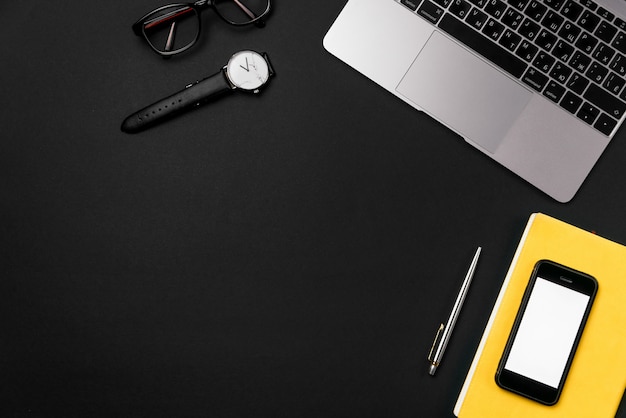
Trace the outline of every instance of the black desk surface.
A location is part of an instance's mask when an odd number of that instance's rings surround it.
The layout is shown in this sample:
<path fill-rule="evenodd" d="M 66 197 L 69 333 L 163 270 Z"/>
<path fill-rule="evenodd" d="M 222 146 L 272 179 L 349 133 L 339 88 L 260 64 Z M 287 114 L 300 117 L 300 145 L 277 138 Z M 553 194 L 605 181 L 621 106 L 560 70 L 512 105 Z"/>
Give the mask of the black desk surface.
<path fill-rule="evenodd" d="M 172 416 L 189 417 L 303 416 L 320 417 L 450 417 L 459 390 L 526 221 L 532 212 L 541 211 L 620 242 L 626 242 L 626 187 L 626 129 L 618 134 L 575 198 L 568 204 L 559 204 L 475 150 L 450 131 L 416 111 L 324 51 L 321 40 L 345 2 L 278 1 L 265 29 L 233 29 L 207 12 L 200 44 L 186 55 L 163 61 L 130 31 L 134 20 L 161 3 L 145 0 L 130 2 L 68 2 L 5 2 L 0 8 L 1 99 L 0 184 L 2 277 L 0 281 L 0 415 L 8 417 Z M 122 134 L 119 123 L 130 113 L 220 69 L 231 54 L 244 48 L 269 52 L 278 75 L 260 97 L 236 94 L 139 135 Z M 446 318 L 476 246 L 484 246 L 475 279 L 443 363 L 435 378 L 428 377 L 426 357 L 438 323 Z"/>

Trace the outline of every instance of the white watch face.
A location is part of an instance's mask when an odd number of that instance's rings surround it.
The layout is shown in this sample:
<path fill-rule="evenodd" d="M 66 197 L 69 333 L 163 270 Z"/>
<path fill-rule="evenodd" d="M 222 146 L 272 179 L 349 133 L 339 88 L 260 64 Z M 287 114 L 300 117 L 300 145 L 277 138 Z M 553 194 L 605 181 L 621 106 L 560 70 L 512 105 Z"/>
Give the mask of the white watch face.
<path fill-rule="evenodd" d="M 226 67 L 226 71 L 229 81 L 237 88 L 252 91 L 256 90 L 268 81 L 270 74 L 269 68 L 267 63 L 263 56 L 253 51 L 240 51 L 232 56 Z"/>

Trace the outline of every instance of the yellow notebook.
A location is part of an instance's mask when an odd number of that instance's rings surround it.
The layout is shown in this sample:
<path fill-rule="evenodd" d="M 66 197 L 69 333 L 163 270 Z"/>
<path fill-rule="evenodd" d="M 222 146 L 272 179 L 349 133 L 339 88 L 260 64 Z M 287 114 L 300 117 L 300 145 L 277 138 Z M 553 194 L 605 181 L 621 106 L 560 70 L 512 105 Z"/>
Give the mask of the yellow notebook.
<path fill-rule="evenodd" d="M 499 294 L 453 412 L 460 418 L 495 418 L 518 417 L 522 418 L 561 417 L 614 417 L 626 387 L 626 247 L 543 214 L 533 214 L 529 220 Z M 594 276 L 599 283 L 598 292 L 563 390 L 560 400 L 553 406 L 546 406 L 499 388 L 495 382 L 495 373 L 522 298 L 524 291 L 536 262 L 542 259 L 548 259 Z"/>

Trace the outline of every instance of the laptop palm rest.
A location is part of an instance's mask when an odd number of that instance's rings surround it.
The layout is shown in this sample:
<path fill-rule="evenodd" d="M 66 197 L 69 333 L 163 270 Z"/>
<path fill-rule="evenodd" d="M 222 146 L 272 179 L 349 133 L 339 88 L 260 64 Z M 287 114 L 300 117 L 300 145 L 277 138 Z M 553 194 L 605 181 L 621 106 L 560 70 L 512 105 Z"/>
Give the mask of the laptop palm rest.
<path fill-rule="evenodd" d="M 430 115 L 446 124 L 465 138 L 477 144 L 493 154 L 500 143 L 532 97 L 532 93 L 496 69 L 440 33 L 435 31 L 415 60 L 397 87 L 398 92 Z"/>

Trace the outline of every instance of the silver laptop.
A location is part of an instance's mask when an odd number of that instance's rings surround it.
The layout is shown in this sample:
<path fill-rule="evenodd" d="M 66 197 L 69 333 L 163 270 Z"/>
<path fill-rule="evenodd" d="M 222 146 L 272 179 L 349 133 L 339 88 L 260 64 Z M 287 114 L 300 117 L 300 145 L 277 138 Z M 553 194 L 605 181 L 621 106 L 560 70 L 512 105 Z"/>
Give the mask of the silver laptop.
<path fill-rule="evenodd" d="M 324 46 L 331 53 L 409 104 L 431 116 L 462 136 L 466 141 L 558 201 L 567 202 L 573 197 L 626 116 L 626 0 L 433 0 L 349 0 L 324 38 Z"/>

